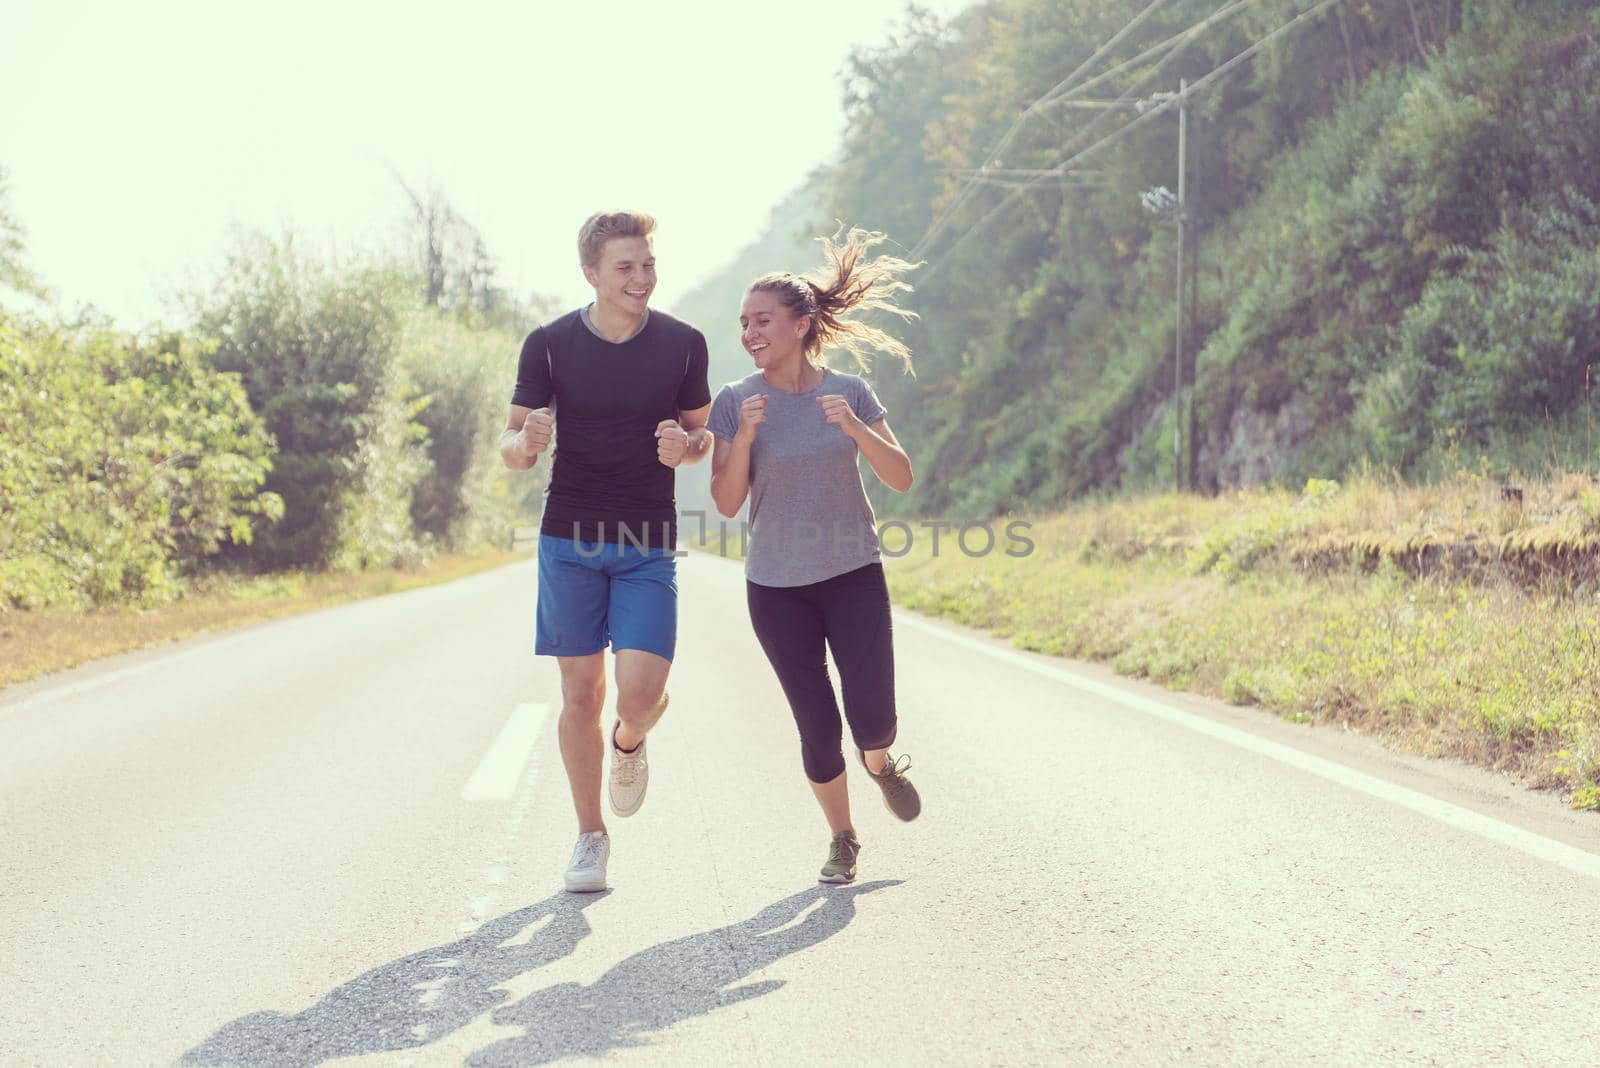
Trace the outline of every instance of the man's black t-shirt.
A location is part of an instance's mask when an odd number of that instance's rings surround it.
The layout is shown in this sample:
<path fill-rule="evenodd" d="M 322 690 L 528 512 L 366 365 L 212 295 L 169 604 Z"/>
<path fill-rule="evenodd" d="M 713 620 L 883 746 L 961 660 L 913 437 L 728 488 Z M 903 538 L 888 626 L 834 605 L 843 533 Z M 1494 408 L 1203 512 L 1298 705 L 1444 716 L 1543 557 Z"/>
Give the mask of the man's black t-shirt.
<path fill-rule="evenodd" d="M 650 311 L 641 332 L 621 344 L 603 340 L 584 322 L 581 311 L 573 311 L 534 330 L 524 341 L 512 404 L 530 408 L 552 407 L 556 418 L 553 467 L 546 493 L 541 533 L 593 542 L 637 542 L 670 549 L 676 546 L 675 472 L 658 461 L 655 429 L 661 421 L 709 405 L 707 341 L 697 329 L 661 312 Z"/>

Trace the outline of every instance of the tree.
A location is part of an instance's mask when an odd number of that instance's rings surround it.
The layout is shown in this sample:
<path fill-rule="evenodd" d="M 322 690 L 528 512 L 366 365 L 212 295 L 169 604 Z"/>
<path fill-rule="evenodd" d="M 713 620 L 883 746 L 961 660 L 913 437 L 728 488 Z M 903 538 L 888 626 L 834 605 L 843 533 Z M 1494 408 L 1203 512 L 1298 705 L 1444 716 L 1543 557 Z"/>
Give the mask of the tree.
<path fill-rule="evenodd" d="M 255 566 L 360 568 L 406 562 L 418 551 L 410 516 L 410 494 L 426 465 L 422 428 L 412 420 L 419 402 L 399 355 L 402 324 L 413 299 L 407 277 L 385 264 L 357 266 L 335 273 L 299 252 L 291 238 L 273 240 L 260 235 L 240 238 L 212 292 L 193 297 L 197 321 L 204 332 L 217 339 L 216 367 L 237 374 L 279 446 L 267 487 L 284 499 L 284 518 L 241 555 Z"/>
<path fill-rule="evenodd" d="M 6 168 L 0 165 L 0 289 L 8 289 L 16 293 L 43 299 L 48 292 L 25 263 L 25 231 L 12 213 L 9 203 L 9 176 Z"/>
<path fill-rule="evenodd" d="M 498 280 L 498 267 L 480 231 L 453 207 L 441 186 L 431 183 L 420 191 L 391 168 L 390 173 L 403 192 L 409 207 L 408 226 L 412 248 L 408 257 L 416 266 L 422 303 L 487 327 L 526 333 L 552 312 L 552 302 L 535 294 L 523 301 L 513 296 Z"/>

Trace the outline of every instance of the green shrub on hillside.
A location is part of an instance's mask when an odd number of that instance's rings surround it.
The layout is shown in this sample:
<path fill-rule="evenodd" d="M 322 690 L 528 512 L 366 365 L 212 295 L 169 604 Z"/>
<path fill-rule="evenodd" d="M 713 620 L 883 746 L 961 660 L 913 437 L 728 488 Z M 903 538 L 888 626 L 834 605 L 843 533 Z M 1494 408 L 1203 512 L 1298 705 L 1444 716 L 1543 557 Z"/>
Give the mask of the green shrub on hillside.
<path fill-rule="evenodd" d="M 1194 100 L 1188 118 L 1187 278 L 1196 280 L 1197 301 L 1186 327 L 1187 384 L 1174 388 L 1175 228 L 1141 207 L 1139 191 L 1175 183 L 1177 125 L 1170 114 L 1136 125 L 1131 109 L 1061 108 L 1062 78 L 1146 6 L 1139 0 L 1107 4 L 998 0 L 939 24 L 917 15 L 886 48 L 856 54 L 851 67 L 844 158 L 825 175 L 828 215 L 883 229 L 930 261 L 914 278 L 916 379 L 885 373 L 875 380 L 920 471 L 913 493 L 879 500 L 889 512 L 971 514 L 1050 508 L 1078 496 L 1172 485 L 1180 399 L 1193 404 L 1194 430 L 1180 466 L 1202 488 L 1335 476 L 1371 458 L 1401 464 L 1406 475 L 1431 476 L 1470 448 L 1499 472 L 1522 466 L 1594 465 L 1594 449 L 1576 450 L 1572 430 L 1592 421 L 1583 374 L 1594 363 L 1593 206 L 1600 203 L 1600 14 L 1582 0 L 1383 0 L 1332 9 L 1284 34 Z M 1128 102 L 1199 80 L 1313 4 L 1276 0 L 1222 21 L 1178 51 L 1096 84 L 1085 97 Z M 1087 77 L 1214 14 L 1217 5 L 1184 0 L 1151 12 Z"/>
<path fill-rule="evenodd" d="M 1372 439 L 1378 458 L 1410 468 L 1445 434 L 1452 445 L 1485 449 L 1497 434 L 1531 431 L 1551 415 L 1589 404 L 1590 367 L 1600 363 L 1600 211 L 1574 192 L 1565 205 L 1517 211 L 1484 250 L 1463 250 L 1460 270 L 1434 278 L 1404 317 L 1397 356 L 1368 386 L 1355 425 Z"/>
<path fill-rule="evenodd" d="M 1600 47 L 1590 37 L 1543 37 L 1526 26 L 1496 49 L 1459 40 L 1430 67 L 1381 77 L 1282 163 L 1269 190 L 1239 221 L 1244 290 L 1201 356 L 1198 391 L 1203 433 L 1221 449 L 1244 409 L 1273 413 L 1297 401 L 1310 415 L 1279 441 L 1285 474 L 1343 467 L 1369 456 L 1418 474 L 1425 458 L 1439 447 L 1511 441 L 1584 402 L 1584 369 L 1596 357 L 1595 208 L 1600 179 L 1591 162 L 1600 152 L 1600 96 L 1592 92 L 1600 69 Z M 1293 220 L 1274 230 L 1268 220 Z"/>

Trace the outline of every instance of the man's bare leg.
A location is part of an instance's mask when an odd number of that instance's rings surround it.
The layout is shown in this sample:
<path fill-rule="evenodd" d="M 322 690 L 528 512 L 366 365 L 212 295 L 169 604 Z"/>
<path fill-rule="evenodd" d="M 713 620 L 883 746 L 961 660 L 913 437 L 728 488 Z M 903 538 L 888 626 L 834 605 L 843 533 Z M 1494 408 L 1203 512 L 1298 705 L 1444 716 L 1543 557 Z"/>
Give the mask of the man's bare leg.
<path fill-rule="evenodd" d="M 656 654 L 636 649 L 616 650 L 614 670 L 617 689 L 617 714 L 620 722 L 616 732 L 616 745 L 625 750 L 635 750 L 663 715 L 669 701 L 665 687 L 672 662 Z"/>
<path fill-rule="evenodd" d="M 560 746 L 581 834 L 606 829 L 601 812 L 601 786 L 605 743 L 600 726 L 606 691 L 603 651 L 583 657 L 558 657 L 562 683 L 563 705 L 559 723 Z"/>

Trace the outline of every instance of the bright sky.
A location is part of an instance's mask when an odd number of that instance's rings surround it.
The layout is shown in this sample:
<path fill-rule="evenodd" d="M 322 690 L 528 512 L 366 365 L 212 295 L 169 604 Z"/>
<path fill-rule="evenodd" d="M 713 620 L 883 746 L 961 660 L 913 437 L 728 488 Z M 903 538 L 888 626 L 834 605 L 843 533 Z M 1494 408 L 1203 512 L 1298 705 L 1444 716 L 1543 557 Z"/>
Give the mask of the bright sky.
<path fill-rule="evenodd" d="M 247 5 L 223 2 L 8 0 L 0 29 L 0 164 L 10 171 L 11 207 L 27 232 L 27 261 L 68 308 L 90 301 L 129 327 L 178 316 L 167 294 L 206 276 L 233 227 L 294 231 L 338 249 L 379 243 L 394 232 L 406 207 L 386 164 L 420 188 L 434 182 L 486 239 L 514 291 L 539 290 L 574 304 L 589 294 L 576 267 L 575 231 L 594 209 L 633 206 L 656 214 L 660 280 L 655 303 L 665 307 L 755 239 L 771 208 L 836 150 L 843 127 L 840 72 L 852 44 L 878 45 L 903 18 L 905 0 L 804 0 L 798 3 L 733 2 L 455 3 L 450 5 L 296 0 Z M 922 0 L 923 6 L 946 18 L 970 0 Z"/>

